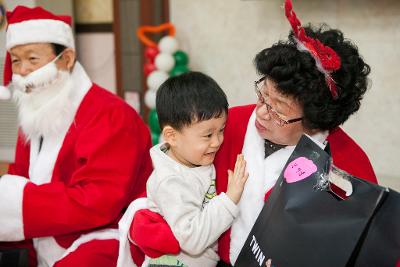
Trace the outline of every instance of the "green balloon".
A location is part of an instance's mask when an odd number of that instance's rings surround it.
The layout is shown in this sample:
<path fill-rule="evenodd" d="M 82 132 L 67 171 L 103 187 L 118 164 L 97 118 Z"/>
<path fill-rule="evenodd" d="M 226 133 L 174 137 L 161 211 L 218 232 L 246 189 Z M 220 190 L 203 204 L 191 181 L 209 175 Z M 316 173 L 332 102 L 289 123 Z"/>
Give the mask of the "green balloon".
<path fill-rule="evenodd" d="M 185 65 L 177 65 L 170 71 L 169 75 L 173 77 L 175 76 L 179 76 L 181 74 L 185 73 L 189 71 L 189 68 Z"/>
<path fill-rule="evenodd" d="M 156 110 L 157 109 L 151 109 L 149 113 L 148 122 L 151 132 L 159 135 L 161 132 L 161 131 L 158 120 L 158 116 Z"/>
<path fill-rule="evenodd" d="M 175 60 L 175 66 L 182 65 L 187 65 L 189 60 L 188 55 L 184 52 L 180 50 L 179 50 L 175 52 L 173 56 Z"/>
<path fill-rule="evenodd" d="M 159 138 L 160 134 L 159 134 L 152 132 L 151 133 L 152 144 L 155 145 L 159 143 Z"/>

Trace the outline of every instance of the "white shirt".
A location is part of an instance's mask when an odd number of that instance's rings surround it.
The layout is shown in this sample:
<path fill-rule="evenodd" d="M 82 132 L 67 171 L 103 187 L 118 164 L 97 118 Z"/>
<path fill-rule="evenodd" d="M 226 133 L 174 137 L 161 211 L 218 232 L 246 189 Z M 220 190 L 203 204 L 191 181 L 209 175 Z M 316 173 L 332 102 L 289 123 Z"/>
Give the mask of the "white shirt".
<path fill-rule="evenodd" d="M 147 194 L 149 209 L 162 215 L 169 225 L 180 245 L 182 251 L 177 257 L 180 261 L 189 266 L 198 266 L 207 267 L 216 266 L 219 258 L 216 252 L 217 246 L 217 240 L 221 234 L 228 229 L 238 214 L 238 207 L 223 193 L 214 197 L 207 202 L 206 193 L 212 193 L 215 183 L 215 170 L 213 165 L 203 166 L 191 168 L 177 162 L 166 154 L 161 150 L 162 144 L 153 147 L 150 151 L 153 163 L 154 170 L 147 183 Z"/>

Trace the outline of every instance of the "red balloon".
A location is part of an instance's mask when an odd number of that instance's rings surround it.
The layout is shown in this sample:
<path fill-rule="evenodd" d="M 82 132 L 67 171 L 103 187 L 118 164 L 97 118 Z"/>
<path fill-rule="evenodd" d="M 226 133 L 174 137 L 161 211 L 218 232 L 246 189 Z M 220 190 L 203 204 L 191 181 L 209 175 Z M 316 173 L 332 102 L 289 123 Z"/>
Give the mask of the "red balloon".
<path fill-rule="evenodd" d="M 145 52 L 144 50 L 144 55 L 148 63 L 149 62 L 154 62 L 155 58 L 159 52 L 158 48 L 154 47 L 146 47 Z"/>
<path fill-rule="evenodd" d="M 155 70 L 156 70 L 156 68 L 155 64 L 151 62 L 148 62 L 144 64 L 143 68 L 143 72 L 145 76 L 147 76 L 152 72 Z"/>

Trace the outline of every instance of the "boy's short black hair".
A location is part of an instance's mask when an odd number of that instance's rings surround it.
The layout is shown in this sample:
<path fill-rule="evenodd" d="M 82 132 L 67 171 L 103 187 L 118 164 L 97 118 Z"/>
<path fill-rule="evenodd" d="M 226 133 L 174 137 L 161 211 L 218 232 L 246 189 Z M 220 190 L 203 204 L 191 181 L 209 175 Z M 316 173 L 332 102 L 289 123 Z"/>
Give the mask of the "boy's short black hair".
<path fill-rule="evenodd" d="M 157 91 L 156 102 L 156 108 L 161 129 L 168 125 L 177 130 L 181 130 L 183 126 L 189 125 L 193 122 L 197 122 L 220 117 L 228 112 L 228 104 L 226 95 L 216 82 L 211 77 L 199 72 L 188 72 L 177 76 L 171 77 L 163 83 Z"/>

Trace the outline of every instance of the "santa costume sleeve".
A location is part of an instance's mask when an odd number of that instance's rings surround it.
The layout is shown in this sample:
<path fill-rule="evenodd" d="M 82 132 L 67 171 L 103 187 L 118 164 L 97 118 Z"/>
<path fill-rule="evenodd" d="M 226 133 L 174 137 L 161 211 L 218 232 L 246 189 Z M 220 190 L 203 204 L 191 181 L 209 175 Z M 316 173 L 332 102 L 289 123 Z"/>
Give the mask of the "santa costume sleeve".
<path fill-rule="evenodd" d="M 16 154 L 20 156 L 15 161 L 15 163 L 11 164 L 9 168 L 8 174 L 4 175 L 0 178 L 0 214 L 1 212 L 0 221 L 0 241 L 18 241 L 24 239 L 23 230 L 22 214 L 22 207 L 23 189 L 28 182 L 27 176 L 28 178 L 29 166 L 29 147 L 22 133 L 19 130 L 16 147 Z"/>
<path fill-rule="evenodd" d="M 144 174 L 149 174 L 152 168 L 143 163 L 150 158 L 146 157 L 151 143 L 148 131 L 137 114 L 125 105 L 114 105 L 110 104 L 89 115 L 92 119 L 84 124 L 75 121 L 77 127 L 83 127 L 76 131 L 78 135 L 73 148 L 76 155 L 67 165 L 75 170 L 70 177 L 61 177 L 63 181 L 52 180 L 49 184 L 36 185 L 25 178 L 27 174 L 27 159 L 26 154 L 27 148 L 19 138 L 15 164 L 10 167 L 10 172 L 18 175 L 5 175 L 0 180 L 0 241 L 15 241 L 29 238 L 47 236 L 54 236 L 92 229 L 115 222 L 124 207 L 133 199 L 139 196 L 145 189 L 146 179 L 137 179 Z"/>
<path fill-rule="evenodd" d="M 20 129 L 18 132 L 18 134 L 16 148 L 16 155 L 18 155 L 19 156 L 15 158 L 15 163 L 10 164 L 8 172 L 9 174 L 21 176 L 25 177 L 29 177 L 29 159 L 30 147 Z"/>

